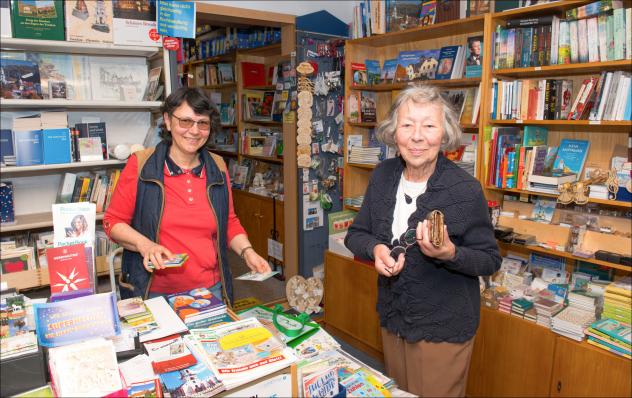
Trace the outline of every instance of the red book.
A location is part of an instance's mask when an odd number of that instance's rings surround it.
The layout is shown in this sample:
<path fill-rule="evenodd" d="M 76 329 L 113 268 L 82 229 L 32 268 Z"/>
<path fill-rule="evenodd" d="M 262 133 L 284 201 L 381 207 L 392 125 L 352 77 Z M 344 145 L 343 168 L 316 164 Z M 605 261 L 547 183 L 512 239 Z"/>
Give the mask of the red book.
<path fill-rule="evenodd" d="M 265 68 L 264 64 L 259 63 L 245 62 L 241 62 L 243 84 L 244 88 L 256 86 L 265 86 L 266 80 Z"/>
<path fill-rule="evenodd" d="M 46 254 L 48 265 L 48 269 L 50 280 L 51 295 L 91 288 L 90 275 L 86 261 L 84 244 L 78 244 L 74 245 L 46 249 Z"/>

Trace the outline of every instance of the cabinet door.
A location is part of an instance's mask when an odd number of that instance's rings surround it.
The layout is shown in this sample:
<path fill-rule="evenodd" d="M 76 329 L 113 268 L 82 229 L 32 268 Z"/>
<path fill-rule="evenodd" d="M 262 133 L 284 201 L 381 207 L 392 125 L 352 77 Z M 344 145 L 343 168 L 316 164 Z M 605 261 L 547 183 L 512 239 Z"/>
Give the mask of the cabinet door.
<path fill-rule="evenodd" d="M 324 295 L 325 309 L 324 319 L 326 324 L 340 330 L 376 350 L 381 352 L 382 348 L 381 336 L 378 316 L 375 308 L 377 297 L 377 274 L 373 267 L 352 260 L 352 259 L 326 251 L 325 260 L 325 291 Z"/>
<path fill-rule="evenodd" d="M 513 317 L 495 310 L 482 308 L 480 325 L 476 336 L 468 378 L 467 395 L 471 397 L 526 396 L 534 397 L 543 396 L 548 396 L 555 342 L 555 335 L 548 329 L 525 320 Z"/>
<path fill-rule="evenodd" d="M 554 360 L 553 376 L 551 380 L 550 392 L 551 396 L 568 397 L 592 396 L 611 397 L 632 397 L 632 370 L 631 361 L 588 344 L 575 342 L 563 337 L 557 337 L 556 350 Z"/>
<path fill-rule="evenodd" d="M 262 233 L 260 227 L 261 219 L 260 201 L 246 193 L 235 190 L 233 194 L 234 205 L 235 211 L 242 225 L 248 234 L 250 242 L 257 253 L 265 257 L 267 254 L 267 246 L 262 245 L 261 240 Z"/>

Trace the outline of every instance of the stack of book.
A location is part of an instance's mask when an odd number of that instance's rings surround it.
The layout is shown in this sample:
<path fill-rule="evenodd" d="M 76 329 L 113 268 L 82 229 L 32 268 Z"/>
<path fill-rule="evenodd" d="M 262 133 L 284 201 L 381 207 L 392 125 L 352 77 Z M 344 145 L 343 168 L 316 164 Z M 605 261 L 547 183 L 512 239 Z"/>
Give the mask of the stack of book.
<path fill-rule="evenodd" d="M 143 335 L 152 331 L 153 330 L 158 328 L 158 325 L 151 312 L 144 303 L 141 297 L 136 297 L 123 300 L 117 302 L 117 308 L 120 316 L 123 320 L 123 325 L 134 329 L 139 335 Z"/>
<path fill-rule="evenodd" d="M 603 317 L 607 317 L 625 323 L 630 324 L 632 319 L 632 279 L 628 276 L 610 284 L 606 287 L 604 295 L 604 306 Z"/>
<path fill-rule="evenodd" d="M 204 328 L 219 322 L 224 322 L 227 316 L 226 311 L 226 306 L 221 299 L 215 297 L 207 288 L 198 288 L 189 291 L 167 295 L 167 301 L 176 313 L 189 329 Z"/>
<path fill-rule="evenodd" d="M 533 307 L 533 303 L 525 298 L 519 298 L 511 301 L 511 315 L 516 316 L 520 318 L 524 318 L 526 312 Z"/>
<path fill-rule="evenodd" d="M 605 318 L 591 324 L 591 325 L 585 332 L 588 336 L 588 343 L 607 350 L 615 354 L 631 359 L 631 336 L 632 332 L 630 326 L 609 318 Z"/>
<path fill-rule="evenodd" d="M 27 312 L 27 299 L 24 295 L 16 293 L 15 288 L 10 291 L 2 290 L 2 296 L 4 297 L 0 303 L 0 321 L 2 324 L 2 334 L 0 334 L 0 355 L 3 360 L 13 357 L 19 356 L 33 352 L 37 352 L 38 348 L 37 339 L 33 330 L 31 330 L 33 325 L 29 328 L 29 324 Z"/>
<path fill-rule="evenodd" d="M 378 164 L 380 161 L 381 147 L 367 147 L 353 146 L 350 150 L 348 161 L 349 163 L 370 164 Z"/>
<path fill-rule="evenodd" d="M 511 314 L 512 304 L 513 298 L 509 295 L 507 295 L 500 299 L 498 310 L 505 313 L 510 314 Z"/>
<path fill-rule="evenodd" d="M 570 306 L 592 312 L 592 313 L 597 314 L 598 308 L 602 307 L 602 296 L 601 296 L 581 290 L 575 290 L 570 292 L 568 297 Z"/>
<path fill-rule="evenodd" d="M 524 315 L 524 319 L 532 322 L 537 323 L 537 313 L 536 309 L 532 307 L 526 311 L 525 311 Z"/>
<path fill-rule="evenodd" d="M 534 307 L 537 313 L 537 323 L 545 327 L 550 328 L 551 326 L 551 318 L 557 314 L 563 307 L 562 304 L 552 300 L 544 298 L 538 298 L 534 303 Z"/>
<path fill-rule="evenodd" d="M 557 333 L 578 341 L 582 341 L 584 337 L 584 331 L 591 323 L 595 321 L 595 313 L 572 307 L 567 307 L 552 318 L 551 330 Z"/>

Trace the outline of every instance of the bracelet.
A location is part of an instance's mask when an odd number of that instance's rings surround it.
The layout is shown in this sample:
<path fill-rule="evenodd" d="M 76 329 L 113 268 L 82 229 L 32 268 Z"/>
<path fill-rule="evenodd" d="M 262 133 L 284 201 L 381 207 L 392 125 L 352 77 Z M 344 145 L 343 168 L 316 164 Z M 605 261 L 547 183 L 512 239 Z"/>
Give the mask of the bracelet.
<path fill-rule="evenodd" d="M 243 248 L 240 253 L 240 257 L 241 257 L 243 261 L 244 257 L 246 250 L 250 249 L 254 250 L 252 246 L 247 246 Z"/>

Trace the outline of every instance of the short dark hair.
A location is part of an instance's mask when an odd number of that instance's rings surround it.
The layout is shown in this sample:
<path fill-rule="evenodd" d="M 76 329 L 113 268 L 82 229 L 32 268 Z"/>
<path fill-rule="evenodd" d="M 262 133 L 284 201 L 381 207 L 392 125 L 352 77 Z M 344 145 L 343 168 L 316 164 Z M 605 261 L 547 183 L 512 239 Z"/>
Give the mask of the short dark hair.
<path fill-rule="evenodd" d="M 220 128 L 220 119 L 219 112 L 214 104 L 203 90 L 199 88 L 181 87 L 172 92 L 165 100 L 161 106 L 160 110 L 162 116 L 166 112 L 170 117 L 176 109 L 185 103 L 192 108 L 195 113 L 199 115 L 204 115 L 209 117 L 211 124 L 209 136 L 205 145 L 208 149 L 211 141 L 214 134 L 218 132 Z M 164 119 L 160 125 L 160 138 L 167 141 L 171 142 L 172 138 L 171 133 L 167 128 Z"/>

